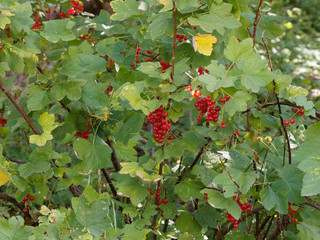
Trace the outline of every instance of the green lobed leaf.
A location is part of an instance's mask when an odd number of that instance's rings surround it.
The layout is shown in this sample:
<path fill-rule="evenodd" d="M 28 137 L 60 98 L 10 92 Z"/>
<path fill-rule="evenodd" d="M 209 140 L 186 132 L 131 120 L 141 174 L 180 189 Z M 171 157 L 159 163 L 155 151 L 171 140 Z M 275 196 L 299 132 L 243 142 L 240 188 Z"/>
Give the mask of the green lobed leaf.
<path fill-rule="evenodd" d="M 123 0 L 125 1 L 120 0 L 116 0 L 111 2 L 111 6 L 114 12 L 114 14 L 112 14 L 110 18 L 113 20 L 123 21 L 133 15 L 139 15 L 140 13 L 139 8 L 138 10 L 139 4 L 140 3 L 134 0 Z"/>
<path fill-rule="evenodd" d="M 75 24 L 76 23 L 72 21 L 68 18 L 64 19 L 62 19 L 46 21 L 42 24 L 44 24 L 44 30 L 39 34 L 46 39 L 51 42 L 56 43 L 60 40 L 63 41 L 70 41 L 75 39 L 76 38 L 72 31 L 72 29 Z"/>
<path fill-rule="evenodd" d="M 185 179 L 180 183 L 175 186 L 174 191 L 183 201 L 187 201 L 191 199 L 189 198 L 203 198 L 203 196 L 200 192 L 200 190 L 205 186 L 201 183 L 190 179 Z"/>

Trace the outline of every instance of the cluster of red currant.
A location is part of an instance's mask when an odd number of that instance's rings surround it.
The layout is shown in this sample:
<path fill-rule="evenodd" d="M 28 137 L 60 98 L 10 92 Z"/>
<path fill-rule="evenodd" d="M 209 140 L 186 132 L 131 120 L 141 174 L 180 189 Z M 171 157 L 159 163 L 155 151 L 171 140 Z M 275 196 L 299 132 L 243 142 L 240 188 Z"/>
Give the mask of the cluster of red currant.
<path fill-rule="evenodd" d="M 204 193 L 205 201 L 205 205 L 209 204 L 208 203 L 208 193 Z"/>
<path fill-rule="evenodd" d="M 170 120 L 165 119 L 168 115 L 168 113 L 164 111 L 162 104 L 159 108 L 149 114 L 146 120 L 152 124 L 154 124 L 153 129 L 155 140 L 160 143 L 162 143 L 165 137 L 166 133 L 171 134 L 171 124 Z M 170 136 L 166 139 L 168 140 L 172 140 L 173 138 L 174 137 Z"/>
<path fill-rule="evenodd" d="M 73 8 L 77 10 L 77 12 L 80 12 L 84 11 L 84 5 L 82 4 L 79 3 L 81 2 L 74 0 L 70 1 L 72 2 Z"/>
<path fill-rule="evenodd" d="M 40 18 L 37 13 L 34 13 L 33 17 L 35 17 L 33 19 L 35 23 L 34 24 L 32 27 L 32 29 L 41 29 L 41 25 Z"/>
<path fill-rule="evenodd" d="M 7 119 L 6 119 L 2 117 L 0 117 L 0 121 L 1 127 L 4 127 L 7 123 Z"/>
<path fill-rule="evenodd" d="M 106 90 L 105 91 L 108 95 L 112 90 L 113 89 L 112 86 L 108 86 Z"/>
<path fill-rule="evenodd" d="M 188 22 L 187 21 L 187 25 L 191 27 L 195 30 L 198 28 L 195 26 L 193 26 Z"/>
<path fill-rule="evenodd" d="M 188 86 L 187 85 L 186 90 L 191 92 L 192 93 L 192 97 L 200 97 L 202 95 L 200 91 L 196 90 L 193 91 L 191 87 L 192 86 Z"/>
<path fill-rule="evenodd" d="M 172 67 L 171 66 L 170 62 L 166 63 L 162 60 L 160 62 L 161 67 L 163 74 L 168 68 Z"/>
<path fill-rule="evenodd" d="M 250 212 L 252 207 L 252 206 L 250 202 L 248 202 L 244 204 L 243 205 L 240 201 L 240 197 L 239 196 L 237 197 L 238 196 L 233 196 L 234 200 L 236 197 L 236 201 L 240 208 L 241 208 L 243 214 L 245 211 Z"/>
<path fill-rule="evenodd" d="M 75 133 L 77 134 L 74 134 L 78 137 L 85 138 L 83 139 L 88 139 L 90 134 L 93 132 L 89 129 L 88 130 L 80 132 L 79 131 Z M 91 125 L 91 124 L 89 121 L 87 124 L 87 127 L 90 127 Z"/>
<path fill-rule="evenodd" d="M 204 75 L 204 72 L 209 73 L 209 70 L 203 68 L 203 67 L 199 67 L 201 68 L 197 68 L 199 69 L 197 70 L 199 74 L 200 75 Z"/>
<path fill-rule="evenodd" d="M 230 96 L 228 95 L 226 95 L 225 98 L 221 98 L 218 100 L 222 103 L 220 104 L 225 104 L 226 102 L 230 100 Z"/>
<path fill-rule="evenodd" d="M 141 61 L 138 59 L 139 55 L 138 55 L 141 50 L 142 49 L 138 46 L 139 47 L 136 47 L 135 62 L 135 63 L 139 63 Z M 133 63 L 131 63 L 130 66 L 133 67 L 136 65 Z"/>
<path fill-rule="evenodd" d="M 188 41 L 186 40 L 188 40 L 187 36 L 185 36 L 182 34 L 176 34 L 176 38 L 178 38 L 178 42 L 182 42 L 182 40 Z"/>
<path fill-rule="evenodd" d="M 49 9 L 45 10 L 46 16 L 47 14 L 47 19 L 50 19 L 51 9 L 52 8 L 47 8 Z M 54 10 L 51 12 L 55 14 L 56 12 L 56 10 Z"/>
<path fill-rule="evenodd" d="M 221 109 L 221 107 L 219 106 L 214 107 L 215 103 L 216 102 L 211 100 L 213 99 L 209 96 L 205 97 L 202 98 L 198 97 L 197 96 L 195 106 L 200 113 L 201 116 L 198 116 L 196 120 L 201 121 L 203 116 L 206 114 L 207 114 L 205 119 L 207 122 L 214 121 L 212 122 L 217 122 L 219 117 L 219 113 Z"/>
<path fill-rule="evenodd" d="M 294 111 L 295 114 L 293 115 L 298 115 L 303 116 L 304 112 L 304 110 L 299 108 L 296 108 Z M 289 121 L 287 120 L 284 121 L 285 126 L 286 125 L 293 124 L 295 123 L 295 119 L 291 118 Z"/>
<path fill-rule="evenodd" d="M 30 196 L 29 192 L 28 194 L 27 192 L 26 196 L 21 202 L 22 205 L 26 205 L 24 204 L 28 201 L 32 201 L 36 199 L 35 196 Z M 29 212 L 28 211 L 28 209 L 24 208 L 23 211 L 25 213 Z"/>
<path fill-rule="evenodd" d="M 162 204 L 166 204 L 168 203 L 168 199 L 167 198 L 161 199 L 161 192 L 162 188 L 160 185 L 158 188 L 157 186 L 156 193 L 156 205 L 160 206 Z M 154 193 L 151 188 L 148 188 L 148 190 L 150 193 L 150 195 L 154 195 Z"/>
<path fill-rule="evenodd" d="M 229 223 L 233 222 L 234 224 L 234 228 L 238 228 L 238 220 L 237 220 L 229 213 L 227 213 L 226 217 L 228 222 L 231 222 Z"/>
<path fill-rule="evenodd" d="M 291 218 L 298 212 L 299 208 L 296 209 L 298 210 L 293 211 L 295 210 L 291 209 L 291 205 L 289 203 L 288 208 L 290 216 L 288 214 L 287 218 L 291 217 L 290 222 L 298 223 L 297 222 L 299 221 L 297 219 Z"/>

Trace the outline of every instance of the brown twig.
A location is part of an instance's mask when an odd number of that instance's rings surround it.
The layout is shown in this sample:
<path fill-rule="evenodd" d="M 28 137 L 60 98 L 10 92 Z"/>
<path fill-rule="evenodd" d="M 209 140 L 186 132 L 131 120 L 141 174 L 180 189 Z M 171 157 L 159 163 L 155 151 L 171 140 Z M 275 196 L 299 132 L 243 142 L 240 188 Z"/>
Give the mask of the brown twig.
<path fill-rule="evenodd" d="M 314 208 L 318 210 L 320 210 L 320 206 L 316 204 L 309 201 L 306 201 L 305 204 Z"/>
<path fill-rule="evenodd" d="M 270 230 L 271 226 L 273 222 L 274 216 L 272 216 L 267 228 L 264 232 L 261 239 L 265 239 L 267 235 Z"/>
<path fill-rule="evenodd" d="M 282 219 L 281 224 L 278 224 L 276 229 L 272 235 L 270 236 L 269 240 L 273 240 L 277 239 L 278 235 L 283 231 L 284 231 L 289 224 L 290 224 L 290 220 L 284 215 Z"/>
<path fill-rule="evenodd" d="M 152 228 L 155 232 L 157 228 L 157 221 L 158 213 L 153 216 L 153 221 Z M 161 162 L 159 166 L 159 174 L 161 177 L 162 173 L 163 167 L 163 162 Z M 161 183 L 159 180 L 157 183 L 157 188 L 160 187 Z M 153 238 L 155 240 L 157 239 L 157 235 L 155 234 L 154 233 Z M 155 199 L 155 204 L 157 205 L 158 203 L 157 196 Z"/>
<path fill-rule="evenodd" d="M 27 163 L 20 160 L 15 159 L 10 157 L 4 156 L 6 159 L 12 162 L 14 162 L 20 164 L 25 164 Z"/>
<path fill-rule="evenodd" d="M 113 196 L 114 196 L 115 199 L 118 199 L 118 195 L 116 190 L 112 182 L 112 181 L 109 176 L 105 168 L 102 168 L 101 170 L 109 185 Z"/>
<path fill-rule="evenodd" d="M 255 45 L 256 32 L 258 24 L 258 19 L 260 12 L 263 1 L 264 0 L 260 0 L 259 4 L 255 18 L 253 26 L 254 27 L 253 32 L 253 38 L 252 36 L 253 42 L 253 48 Z"/>
<path fill-rule="evenodd" d="M 234 184 L 239 188 L 241 187 L 235 182 L 235 181 L 233 177 L 225 166 L 221 159 L 221 156 L 219 156 L 219 158 L 220 162 L 227 173 Z"/>
<path fill-rule="evenodd" d="M 116 171 L 120 171 L 121 169 L 120 163 L 115 150 L 110 137 L 107 137 L 107 143 L 112 150 L 111 156 L 111 160 Z"/>
<path fill-rule="evenodd" d="M 0 199 L 10 202 L 17 207 L 22 211 L 23 211 L 24 207 L 24 206 L 15 199 L 5 194 L 0 193 Z"/>
<path fill-rule="evenodd" d="M 173 37 L 172 48 L 172 61 L 171 70 L 171 74 L 172 84 L 174 81 L 174 75 L 175 59 L 175 54 L 176 40 L 177 24 L 176 9 L 175 0 L 172 0 L 173 8 L 174 27 Z"/>
<path fill-rule="evenodd" d="M 283 118 L 282 118 L 281 114 L 282 114 L 280 101 L 279 100 L 278 94 L 276 90 L 276 83 L 274 79 L 273 81 L 273 87 L 274 93 L 276 97 L 279 113 L 281 124 L 285 134 L 285 141 L 287 144 L 288 150 L 289 164 L 291 164 L 291 151 L 290 142 L 287 130 L 284 124 Z M 264 37 L 264 32 L 263 32 L 261 37 L 266 50 L 266 53 L 268 57 L 270 68 L 272 72 L 274 71 L 269 51 L 266 43 Z M 285 153 L 286 151 L 284 149 L 283 160 L 283 167 L 285 164 Z M 285 144 L 284 147 L 285 149 Z"/>
<path fill-rule="evenodd" d="M 13 104 L 20 113 L 34 133 L 34 134 L 39 135 L 40 135 L 40 133 L 37 129 L 36 127 L 32 122 L 28 116 L 17 101 L 11 94 L 4 85 L 0 77 L 0 88 L 7 97 Z"/>

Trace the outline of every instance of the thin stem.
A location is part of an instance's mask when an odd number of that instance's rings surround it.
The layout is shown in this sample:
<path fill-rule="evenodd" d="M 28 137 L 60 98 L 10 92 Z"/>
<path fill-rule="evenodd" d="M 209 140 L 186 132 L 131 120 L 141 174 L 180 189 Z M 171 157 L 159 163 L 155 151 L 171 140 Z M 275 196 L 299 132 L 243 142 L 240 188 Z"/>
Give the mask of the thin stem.
<path fill-rule="evenodd" d="M 227 169 L 222 161 L 220 155 L 219 158 L 220 162 L 227 173 L 234 184 L 239 188 L 241 187 L 235 182 L 235 181 L 233 177 Z"/>
<path fill-rule="evenodd" d="M 314 208 L 318 210 L 320 210 L 320 206 L 316 204 L 309 201 L 306 201 L 305 204 Z"/>
<path fill-rule="evenodd" d="M 15 159 L 10 157 L 4 156 L 6 159 L 12 162 L 14 162 L 20 164 L 25 164 L 27 163 L 20 160 Z"/>
<path fill-rule="evenodd" d="M 255 42 L 256 34 L 257 27 L 259 22 L 258 23 L 258 19 L 260 12 L 263 1 L 264 0 L 260 0 L 259 4 L 255 18 L 255 20 L 253 26 L 254 26 L 253 33 L 253 47 L 255 46 Z"/>
<path fill-rule="evenodd" d="M 282 114 L 280 101 L 279 100 L 278 94 L 276 90 L 276 84 L 274 79 L 273 81 L 273 87 L 274 93 L 276 97 L 279 113 L 279 115 L 282 127 L 284 131 L 285 139 L 284 144 L 287 143 L 288 150 L 289 164 L 291 164 L 291 151 L 290 142 L 287 130 L 284 124 L 283 118 L 282 118 L 281 114 Z M 270 68 L 272 72 L 274 71 L 270 55 L 267 45 L 264 38 L 264 32 L 263 32 L 261 37 L 266 50 L 266 53 L 268 57 Z M 283 160 L 283 167 L 285 164 L 285 155 L 286 151 L 284 149 Z"/>
<path fill-rule="evenodd" d="M 153 221 L 152 228 L 155 232 L 157 228 L 157 221 L 158 213 L 153 216 Z M 161 162 L 159 166 L 159 174 L 161 177 L 162 173 L 163 167 L 163 162 Z M 157 188 L 160 187 L 161 183 L 159 180 L 157 183 Z M 155 197 L 155 203 L 157 206 L 158 202 L 157 197 Z M 155 240 L 157 239 L 157 235 L 155 234 L 154 233 L 153 238 Z"/>
<path fill-rule="evenodd" d="M 111 156 L 111 160 L 116 171 L 120 171 L 121 169 L 120 163 L 116 153 L 110 137 L 107 137 L 107 143 L 112 150 Z"/>
<path fill-rule="evenodd" d="M 174 75 L 175 59 L 175 54 L 176 40 L 177 24 L 176 9 L 175 0 L 172 0 L 173 8 L 174 25 L 173 41 L 172 44 L 172 59 L 171 76 L 172 82 L 174 82 Z"/>
<path fill-rule="evenodd" d="M 113 184 L 111 179 L 108 174 L 105 168 L 102 168 L 101 170 L 109 185 L 113 196 L 114 196 L 115 199 L 118 199 L 118 195 L 116 190 Z"/>
<path fill-rule="evenodd" d="M 13 104 L 20 113 L 34 133 L 34 134 L 39 135 L 40 135 L 40 133 L 37 129 L 36 127 L 32 122 L 28 116 L 17 101 L 11 94 L 4 85 L 0 78 L 0 88 L 7 97 Z"/>

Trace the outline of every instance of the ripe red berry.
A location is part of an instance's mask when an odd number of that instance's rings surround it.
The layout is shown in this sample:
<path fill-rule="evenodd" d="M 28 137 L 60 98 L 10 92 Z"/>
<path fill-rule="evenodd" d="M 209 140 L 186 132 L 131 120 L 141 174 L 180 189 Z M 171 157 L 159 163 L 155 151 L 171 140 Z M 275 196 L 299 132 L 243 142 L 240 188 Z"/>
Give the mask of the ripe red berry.
<path fill-rule="evenodd" d="M 153 195 L 154 194 L 151 190 L 150 193 L 150 195 Z"/>
<path fill-rule="evenodd" d="M 302 116 L 304 114 L 304 110 L 302 109 L 301 108 L 299 112 Z"/>
<path fill-rule="evenodd" d="M 138 63 L 141 61 L 138 59 L 136 59 L 135 62 Z"/>
<path fill-rule="evenodd" d="M 298 113 L 300 109 L 296 108 L 294 111 L 294 113 Z"/>
<path fill-rule="evenodd" d="M 161 194 L 162 193 L 158 192 L 155 194 L 159 197 Z"/>
<path fill-rule="evenodd" d="M 225 98 L 220 98 L 220 100 L 219 101 L 223 104 L 225 104 L 226 100 Z"/>
<path fill-rule="evenodd" d="M 162 189 L 162 187 L 160 186 L 156 189 L 159 191 L 163 190 Z"/>
<path fill-rule="evenodd" d="M 162 203 L 167 204 L 168 202 L 168 198 L 167 200 L 166 198 L 162 200 Z"/>
<path fill-rule="evenodd" d="M 238 224 L 234 224 L 234 228 L 238 228 Z"/>
<path fill-rule="evenodd" d="M 76 13 L 73 8 L 69 8 L 68 11 L 69 16 L 70 15 L 74 15 Z"/>
<path fill-rule="evenodd" d="M 229 101 L 230 97 L 231 96 L 227 95 L 225 97 L 226 101 Z"/>
<path fill-rule="evenodd" d="M 240 131 L 238 131 L 234 132 L 238 135 L 240 134 Z"/>
<path fill-rule="evenodd" d="M 200 116 L 198 116 L 197 119 L 197 121 L 202 121 L 202 117 Z"/>
<path fill-rule="evenodd" d="M 26 197 L 22 200 L 26 202 L 27 200 L 28 202 L 28 197 Z"/>
<path fill-rule="evenodd" d="M 284 122 L 285 125 L 289 125 L 289 121 L 287 120 L 285 121 Z"/>
<path fill-rule="evenodd" d="M 195 30 L 198 28 L 196 26 L 192 28 Z"/>
<path fill-rule="evenodd" d="M 131 63 L 130 66 L 133 67 L 134 67 L 134 63 Z"/>
<path fill-rule="evenodd" d="M 292 219 L 292 222 L 297 223 L 299 221 L 296 219 Z"/>
<path fill-rule="evenodd" d="M 221 127 L 224 128 L 227 126 L 223 124 Z"/>
<path fill-rule="evenodd" d="M 205 69 L 205 72 L 208 73 L 209 73 L 209 70 Z"/>
<path fill-rule="evenodd" d="M 140 46 L 139 48 L 138 46 L 136 49 L 137 52 L 140 52 L 141 50 Z"/>
<path fill-rule="evenodd" d="M 0 44 L 0 50 L 4 49 L 3 48 Z"/>
<path fill-rule="evenodd" d="M 290 119 L 290 123 L 293 124 L 295 123 L 295 120 L 294 119 Z"/>
<path fill-rule="evenodd" d="M 7 37 L 10 38 L 11 36 L 10 32 L 9 34 L 8 32 Z"/>
<path fill-rule="evenodd" d="M 91 122 L 88 122 L 87 125 L 87 127 L 90 127 L 91 126 Z"/>
<path fill-rule="evenodd" d="M 135 58 L 138 58 L 138 55 L 136 53 Z"/>
<path fill-rule="evenodd" d="M 148 188 L 149 193 L 151 191 L 153 190 L 150 188 Z"/>
<path fill-rule="evenodd" d="M 6 27 L 6 30 L 10 30 L 10 27 Z"/>
<path fill-rule="evenodd" d="M 28 213 L 28 210 L 27 209 L 23 209 L 24 214 L 25 213 Z"/>
<path fill-rule="evenodd" d="M 20 202 L 22 203 L 20 204 L 23 204 L 24 206 L 25 202 L 24 200 Z"/>
<path fill-rule="evenodd" d="M 186 41 L 188 40 L 188 39 L 185 35 L 183 39 Z"/>
<path fill-rule="evenodd" d="M 35 200 L 36 199 L 35 196 L 30 196 L 29 199 L 31 201 Z"/>
<path fill-rule="evenodd" d="M 164 217 L 164 216 L 162 211 L 160 215 L 162 216 L 160 217 Z"/>
<path fill-rule="evenodd" d="M 147 50 L 146 53 L 150 55 L 153 53 L 149 50 Z"/>

